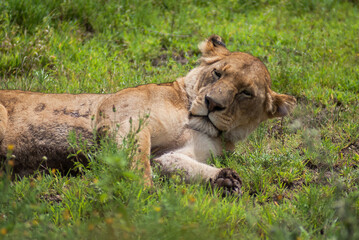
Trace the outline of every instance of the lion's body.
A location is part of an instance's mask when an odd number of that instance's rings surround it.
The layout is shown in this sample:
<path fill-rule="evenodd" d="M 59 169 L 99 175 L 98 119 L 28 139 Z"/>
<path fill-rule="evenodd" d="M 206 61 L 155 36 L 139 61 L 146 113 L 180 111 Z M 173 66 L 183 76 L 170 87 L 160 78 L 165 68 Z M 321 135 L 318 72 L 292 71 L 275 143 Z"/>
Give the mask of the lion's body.
<path fill-rule="evenodd" d="M 40 93 L 2 90 L 0 93 L 0 104 L 5 107 L 0 115 L 2 116 L 1 122 L 7 122 L 0 131 L 4 133 L 1 142 L 1 147 L 0 152 L 1 156 L 6 156 L 8 145 L 13 145 L 14 148 L 12 154 L 16 156 L 15 163 L 15 172 L 24 175 L 30 173 L 39 168 L 39 164 L 43 161 L 45 155 L 50 161 L 43 163 L 49 167 L 64 169 L 68 169 L 73 165 L 67 158 L 70 152 L 70 148 L 68 142 L 68 136 L 70 131 L 74 131 L 86 138 L 92 138 L 93 129 L 91 117 L 96 114 L 96 109 L 98 105 L 107 95 L 85 94 L 74 95 L 68 94 L 44 94 Z"/>
<path fill-rule="evenodd" d="M 151 155 L 156 156 L 184 147 L 188 142 L 201 143 L 208 142 L 204 139 L 210 139 L 206 135 L 188 128 L 188 102 L 184 88 L 179 86 L 180 80 L 173 83 L 165 84 L 151 84 L 125 89 L 117 93 L 111 94 L 47 94 L 32 92 L 26 92 L 14 90 L 0 90 L 0 103 L 4 108 L 0 109 L 2 115 L 1 122 L 6 123 L 0 130 L 2 134 L 0 155 L 5 157 L 9 144 L 14 147 L 12 154 L 16 157 L 15 172 L 21 175 L 26 175 L 39 169 L 40 163 L 47 167 L 68 170 L 73 165 L 67 156 L 73 152 L 68 143 L 69 132 L 73 131 L 84 140 L 93 141 L 93 131 L 101 130 L 103 126 L 112 129 L 116 128 L 120 139 L 126 136 L 131 127 L 136 128 L 138 124 L 138 119 L 145 119 L 147 114 L 149 118 L 145 120 L 143 132 L 148 132 L 149 140 L 144 149 L 151 149 Z M 193 148 L 202 151 L 196 151 L 190 154 L 199 161 L 205 162 L 210 153 L 208 146 L 213 152 L 217 152 L 213 147 L 206 145 Z M 194 138 L 202 138 L 202 141 L 193 141 Z M 44 157 L 49 160 L 44 161 Z"/>
<path fill-rule="evenodd" d="M 199 46 L 203 54 L 201 65 L 190 71 L 186 77 L 180 78 L 173 83 L 144 85 L 126 89 L 113 94 L 47 94 L 4 90 L 0 91 L 0 155 L 5 156 L 9 145 L 14 145 L 15 171 L 24 173 L 31 172 L 38 168 L 45 155 L 47 159 L 47 167 L 66 168 L 72 164 L 67 157 L 70 152 L 68 137 L 70 130 L 86 139 L 93 140 L 93 130 L 101 133 L 114 132 L 117 143 L 121 144 L 123 139 L 130 131 L 131 127 L 136 127 L 141 119 L 148 117 L 141 131 L 137 134 L 138 150 L 135 163 L 143 169 L 147 183 L 151 183 L 150 155 L 154 157 L 151 162 L 159 164 L 164 174 L 170 174 L 179 170 L 185 174 L 185 178 L 190 180 L 198 177 L 210 181 L 222 187 L 223 178 L 229 180 L 224 186 L 238 192 L 239 179 L 234 171 L 226 169 L 222 170 L 205 164 L 206 160 L 211 154 L 218 155 L 222 153 L 223 149 L 232 150 L 236 142 L 243 139 L 263 121 L 269 118 L 283 116 L 289 113 L 295 104 L 295 99 L 289 96 L 277 94 L 270 89 L 270 76 L 264 65 L 256 58 L 248 54 L 231 52 L 226 49 L 218 36 L 213 36 Z"/>

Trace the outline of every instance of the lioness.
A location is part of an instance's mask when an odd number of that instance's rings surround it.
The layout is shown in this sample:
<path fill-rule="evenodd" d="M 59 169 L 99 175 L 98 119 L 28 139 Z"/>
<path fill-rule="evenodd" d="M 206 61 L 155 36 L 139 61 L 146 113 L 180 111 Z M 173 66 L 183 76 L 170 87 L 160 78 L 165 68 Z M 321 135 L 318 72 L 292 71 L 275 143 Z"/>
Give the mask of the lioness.
<path fill-rule="evenodd" d="M 0 90 L 0 129 L 1 157 L 5 157 L 9 146 L 13 146 L 13 153 L 16 157 L 14 171 L 22 175 L 32 172 L 38 168 L 45 155 L 47 159 L 47 167 L 69 169 L 73 164 L 67 157 L 70 153 L 68 141 L 69 132 L 74 131 L 89 140 L 93 139 L 93 129 L 96 128 L 100 133 L 116 132 L 115 139 L 119 145 L 130 131 L 132 126 L 138 125 L 141 117 L 148 114 L 148 118 L 141 131 L 137 134 L 138 150 L 135 161 L 142 167 L 147 184 L 151 184 L 151 164 L 158 164 L 163 174 L 169 174 L 180 171 L 188 181 L 198 178 L 209 181 L 215 186 L 223 187 L 229 193 L 240 193 L 240 180 L 238 174 L 230 169 L 220 169 L 207 165 L 206 160 L 212 155 L 220 155 L 225 150 L 233 150 L 236 143 L 244 138 L 266 119 L 284 116 L 291 112 L 296 103 L 295 97 L 275 93 L 270 89 L 271 83 L 270 75 L 264 64 L 257 58 L 243 52 L 230 52 L 219 36 L 213 35 L 199 45 L 202 55 L 199 66 L 190 71 L 187 75 L 171 83 L 161 84 L 151 84 L 125 89 L 113 94 L 48 94 L 10 90 Z"/>

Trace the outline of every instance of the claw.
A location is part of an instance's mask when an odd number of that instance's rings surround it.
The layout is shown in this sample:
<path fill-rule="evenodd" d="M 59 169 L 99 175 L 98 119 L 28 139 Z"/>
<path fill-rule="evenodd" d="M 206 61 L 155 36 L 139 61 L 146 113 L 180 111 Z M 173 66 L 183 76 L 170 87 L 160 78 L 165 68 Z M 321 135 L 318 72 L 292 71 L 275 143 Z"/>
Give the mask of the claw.
<path fill-rule="evenodd" d="M 213 186 L 222 189 L 222 196 L 228 196 L 235 195 L 240 196 L 242 193 L 240 187 L 241 189 L 241 181 L 238 174 L 233 170 L 228 168 L 226 168 L 221 170 L 217 177 L 212 183 Z"/>

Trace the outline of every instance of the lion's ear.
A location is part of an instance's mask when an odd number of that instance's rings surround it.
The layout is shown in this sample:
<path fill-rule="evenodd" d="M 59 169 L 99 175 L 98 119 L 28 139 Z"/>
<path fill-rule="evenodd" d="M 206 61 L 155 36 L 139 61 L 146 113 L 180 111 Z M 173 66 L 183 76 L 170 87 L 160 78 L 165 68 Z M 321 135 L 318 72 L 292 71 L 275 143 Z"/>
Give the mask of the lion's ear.
<path fill-rule="evenodd" d="M 206 40 L 200 43 L 198 47 L 202 53 L 203 57 L 207 57 L 218 56 L 228 55 L 230 52 L 226 47 L 220 36 L 216 35 L 212 35 Z"/>
<path fill-rule="evenodd" d="M 271 92 L 268 96 L 267 107 L 268 117 L 271 118 L 279 117 L 283 117 L 287 115 L 292 112 L 292 111 L 296 105 L 296 99 L 293 97 L 288 95 L 282 94 L 278 94 L 274 92 Z"/>

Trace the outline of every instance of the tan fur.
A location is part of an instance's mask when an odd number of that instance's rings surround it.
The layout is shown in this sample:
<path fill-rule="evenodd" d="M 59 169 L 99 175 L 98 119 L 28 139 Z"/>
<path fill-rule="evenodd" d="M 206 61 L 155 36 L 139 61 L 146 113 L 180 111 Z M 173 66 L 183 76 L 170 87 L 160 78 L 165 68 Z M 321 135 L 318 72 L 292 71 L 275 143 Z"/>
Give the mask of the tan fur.
<path fill-rule="evenodd" d="M 151 185 L 150 155 L 153 155 L 153 163 L 157 163 L 166 175 L 180 170 L 188 181 L 197 178 L 208 180 L 214 178 L 220 170 L 205 164 L 211 154 L 218 155 L 222 153 L 224 147 L 228 150 L 233 150 L 235 143 L 249 135 L 262 121 L 274 117 L 281 117 L 291 112 L 296 102 L 292 96 L 278 94 L 270 89 L 270 76 L 264 64 L 258 59 L 248 54 L 228 51 L 220 37 L 214 35 L 199 45 L 203 55 L 200 65 L 189 72 L 187 76 L 167 84 L 151 84 L 125 89 L 117 93 L 104 95 L 90 94 L 44 94 L 40 93 L 0 90 L 0 140 L 1 144 L 0 155 L 5 157 L 8 145 L 14 145 L 13 153 L 16 157 L 15 171 L 20 174 L 28 174 L 39 168 L 39 165 L 67 170 L 72 164 L 67 157 L 70 151 L 67 139 L 70 131 L 74 131 L 85 139 L 92 141 L 94 129 L 102 133 L 115 133 L 117 142 L 121 144 L 124 137 L 139 124 L 140 119 L 149 116 L 141 131 L 137 134 L 138 152 L 133 164 L 143 169 L 146 182 Z M 46 156 L 48 160 L 44 164 L 42 156 Z"/>

